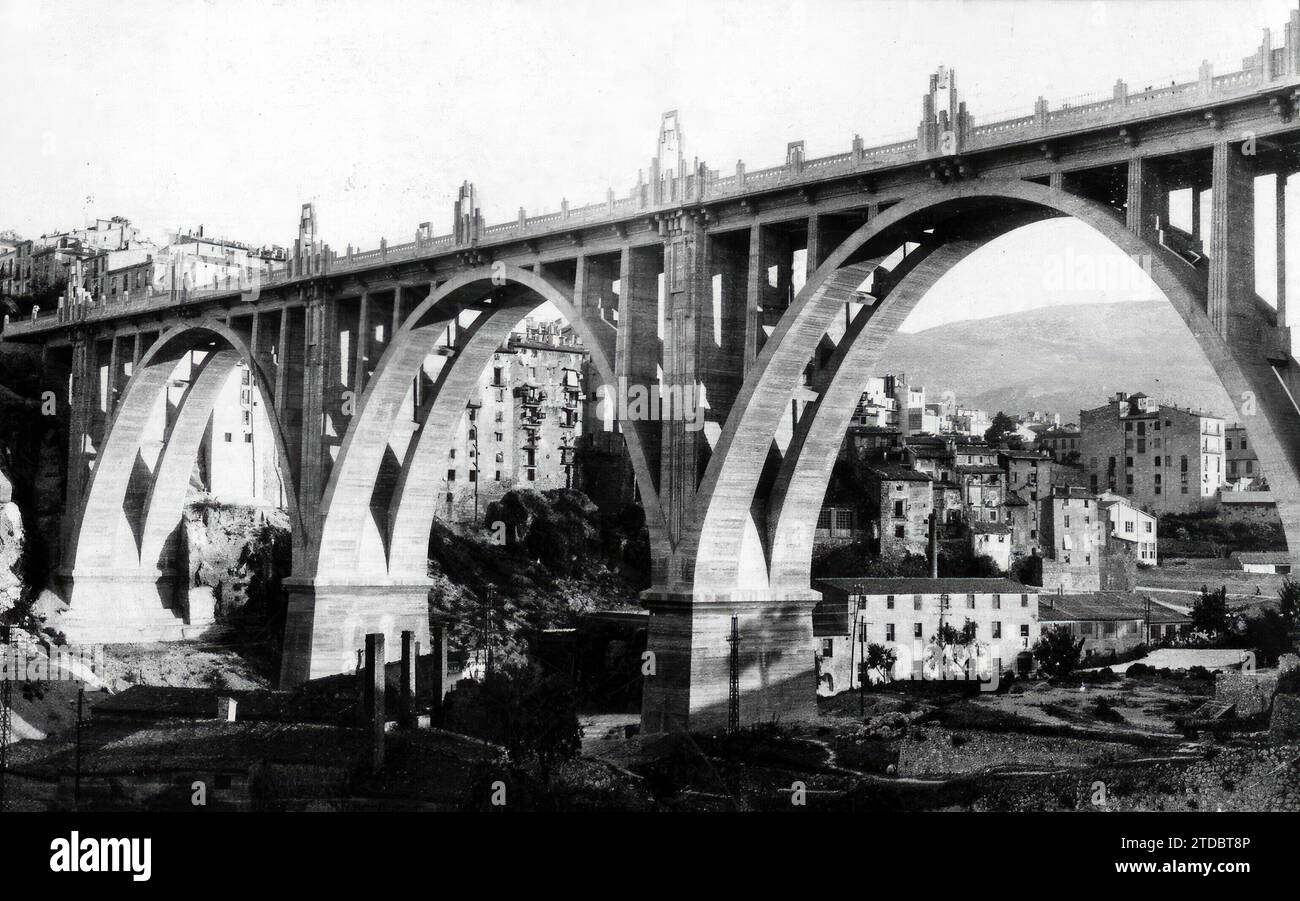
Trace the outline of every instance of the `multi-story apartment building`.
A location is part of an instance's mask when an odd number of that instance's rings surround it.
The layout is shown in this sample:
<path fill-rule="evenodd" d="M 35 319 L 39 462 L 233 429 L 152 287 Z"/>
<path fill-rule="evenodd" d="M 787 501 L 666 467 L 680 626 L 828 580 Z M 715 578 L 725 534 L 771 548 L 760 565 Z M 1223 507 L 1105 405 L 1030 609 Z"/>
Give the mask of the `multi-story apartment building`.
<path fill-rule="evenodd" d="M 1104 529 L 1107 518 L 1099 506 L 1097 497 L 1081 488 L 1057 485 L 1042 498 L 1040 516 L 1042 563 L 1042 585 L 1044 590 L 1095 591 L 1100 589 L 1102 557 L 1105 541 Z"/>
<path fill-rule="evenodd" d="M 926 552 L 929 534 L 929 517 L 934 508 L 930 475 L 899 463 L 878 463 L 865 468 L 863 475 L 869 535 L 873 551 L 879 555 L 922 554 Z"/>
<path fill-rule="evenodd" d="M 1049 428 L 1038 433 L 1038 444 L 1039 448 L 1048 452 L 1055 461 L 1065 463 L 1071 461 L 1073 455 L 1081 454 L 1081 435 L 1079 429 L 1068 425 L 1062 428 Z"/>
<path fill-rule="evenodd" d="M 1105 553 L 1112 554 L 1130 553 L 1137 562 L 1150 565 L 1157 565 L 1158 522 L 1156 517 L 1133 506 L 1123 497 L 1109 492 L 1098 496 L 1098 503 L 1106 520 L 1104 527 Z"/>
<path fill-rule="evenodd" d="M 899 423 L 899 414 L 894 375 L 869 377 L 850 424 L 856 427 L 898 428 Z"/>
<path fill-rule="evenodd" d="M 815 585 L 824 598 L 814 609 L 813 630 L 821 693 L 833 693 L 855 687 L 874 677 L 861 666 L 868 645 L 878 643 L 895 650 L 897 657 L 893 678 L 942 678 L 935 668 L 933 651 L 928 647 L 943 623 L 961 629 L 968 619 L 975 624 L 975 670 L 980 673 L 1004 672 L 1026 663 L 1022 657 L 1039 638 L 1039 590 L 1006 579 L 950 578 L 837 578 L 818 580 Z"/>
<path fill-rule="evenodd" d="M 1245 427 L 1239 424 L 1233 424 L 1224 429 L 1225 482 L 1238 490 L 1250 490 L 1267 483 L 1259 469 L 1258 460 L 1247 433 Z"/>
<path fill-rule="evenodd" d="M 998 450 L 997 461 L 1006 473 L 1006 490 L 1018 492 L 1026 501 L 1037 504 L 1040 492 L 1047 492 L 1053 483 L 1053 476 L 1055 463 L 1050 454 L 1040 451 Z"/>
<path fill-rule="evenodd" d="M 241 362 L 236 368 L 219 396 L 200 449 L 200 468 L 204 478 L 204 488 L 220 500 L 257 506 L 283 507 L 286 503 L 271 425 L 264 402 L 247 366 Z"/>
<path fill-rule="evenodd" d="M 1107 405 L 1081 412 L 1080 458 L 1089 476 L 1089 488 L 1095 493 L 1110 491 L 1120 495 L 1142 509 L 1155 514 L 1194 512 L 1212 507 L 1224 477 L 1224 420 L 1207 414 L 1160 403 L 1142 393 L 1130 396 L 1120 391 Z"/>
<path fill-rule="evenodd" d="M 515 487 L 543 490 L 575 487 L 573 469 L 576 440 L 581 433 L 582 374 L 586 350 L 571 329 L 556 322 L 539 322 L 529 319 L 495 355 L 480 379 L 478 397 L 471 403 L 458 427 L 442 487 L 440 515 L 452 522 L 473 522 L 481 518 L 485 506 Z"/>
<path fill-rule="evenodd" d="M 1038 500 L 1031 502 L 1015 490 L 1007 490 L 1005 502 L 1005 519 L 1010 528 L 1011 560 L 1013 564 L 1020 558 L 1032 554 L 1041 548 L 1040 530 L 1040 518 L 1042 506 Z"/>

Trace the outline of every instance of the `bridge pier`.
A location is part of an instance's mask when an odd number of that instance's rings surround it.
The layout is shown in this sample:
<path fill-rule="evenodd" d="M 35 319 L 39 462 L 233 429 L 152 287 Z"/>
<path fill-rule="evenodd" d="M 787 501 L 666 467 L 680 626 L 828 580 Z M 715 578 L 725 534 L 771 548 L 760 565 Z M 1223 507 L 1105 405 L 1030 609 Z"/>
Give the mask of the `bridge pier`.
<path fill-rule="evenodd" d="M 184 604 L 178 603 L 178 592 L 189 587 L 185 575 L 170 571 L 130 569 L 61 574 L 55 579 L 62 596 L 76 600 L 59 621 L 58 627 L 70 643 L 127 643 L 178 640 L 194 636 L 194 632 L 211 625 L 210 610 L 202 622 L 187 623 Z"/>
<path fill-rule="evenodd" d="M 649 610 L 648 644 L 654 669 L 644 679 L 642 725 L 644 732 L 690 731 L 699 732 L 721 731 L 728 726 L 732 676 L 732 620 L 736 619 L 738 645 L 735 677 L 739 691 L 738 715 L 741 727 L 768 722 L 787 722 L 811 719 L 816 714 L 816 678 L 811 613 L 821 594 L 810 589 L 781 591 L 743 591 L 698 597 L 688 591 L 652 591 L 642 594 L 642 602 Z"/>
<path fill-rule="evenodd" d="M 427 579 L 418 581 L 378 580 L 365 584 L 331 582 L 301 577 L 290 577 L 283 584 L 289 596 L 282 655 L 280 689 L 293 688 L 308 680 L 351 671 L 355 668 L 356 651 L 364 646 L 366 634 L 378 633 L 400 646 L 403 631 L 410 631 L 421 647 L 431 647 L 428 596 L 431 584 Z"/>

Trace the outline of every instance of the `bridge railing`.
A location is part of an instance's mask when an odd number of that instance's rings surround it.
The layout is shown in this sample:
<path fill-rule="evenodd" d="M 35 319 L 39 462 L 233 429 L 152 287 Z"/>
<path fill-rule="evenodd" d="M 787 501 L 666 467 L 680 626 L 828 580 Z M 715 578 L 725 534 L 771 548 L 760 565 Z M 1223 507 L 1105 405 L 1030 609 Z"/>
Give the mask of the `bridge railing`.
<path fill-rule="evenodd" d="M 786 164 L 750 171 L 739 162 L 733 175 L 722 176 L 710 169 L 665 180 L 661 202 L 656 202 L 654 187 L 639 182 L 626 196 L 615 198 L 611 190 L 604 201 L 571 208 L 565 200 L 560 211 L 531 216 L 522 213 L 513 221 L 481 226 L 469 243 L 545 235 L 581 225 L 620 220 L 657 206 L 761 192 L 836 176 L 913 162 L 925 156 L 915 137 L 865 148 L 855 137 L 853 150 L 805 160 L 801 146 L 789 153 Z M 1247 59 L 1240 70 L 1216 76 L 1205 64 L 1189 79 L 1188 74 L 1153 81 L 1150 89 L 1132 93 L 1121 79 L 1110 92 L 1083 94 L 1060 101 L 1054 110 L 1042 97 L 1028 114 L 1009 115 L 972 127 L 962 151 L 980 150 L 1006 143 L 1112 122 L 1118 124 L 1214 99 L 1228 99 L 1257 89 L 1268 80 L 1300 83 L 1300 60 L 1286 58 L 1295 50 L 1290 46 L 1273 49 L 1271 60 L 1259 53 Z M 345 254 L 331 251 L 279 265 L 261 276 L 260 286 L 272 287 L 305 277 L 373 267 L 390 262 L 437 255 L 459 245 L 456 235 L 446 234 L 391 245 L 382 239 L 378 248 L 367 250 L 349 248 Z M 174 305 L 246 291 L 246 286 L 227 284 L 97 302 L 84 300 L 62 304 L 59 310 L 40 311 L 36 317 L 10 318 L 7 330 L 11 335 L 50 327 L 74 317 L 81 320 Z"/>

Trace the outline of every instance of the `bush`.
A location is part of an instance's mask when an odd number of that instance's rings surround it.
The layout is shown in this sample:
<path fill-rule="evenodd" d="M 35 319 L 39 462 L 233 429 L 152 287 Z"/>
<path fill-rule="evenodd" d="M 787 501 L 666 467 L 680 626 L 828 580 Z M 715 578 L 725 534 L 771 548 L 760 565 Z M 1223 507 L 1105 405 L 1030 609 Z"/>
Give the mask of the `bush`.
<path fill-rule="evenodd" d="M 503 745 L 512 763 L 518 765 L 536 763 L 545 776 L 557 764 L 574 758 L 580 753 L 582 730 L 577 717 L 574 690 L 567 678 L 559 675 L 543 675 L 526 666 L 509 666 L 492 673 L 480 683 L 462 683 L 448 698 L 446 721 L 449 728 Z"/>
<path fill-rule="evenodd" d="M 1283 694 L 1294 696 L 1300 696 L 1300 668 L 1294 668 L 1282 674 L 1279 678 L 1277 684 L 1277 692 Z"/>
<path fill-rule="evenodd" d="M 1101 696 L 1096 699 L 1093 707 L 1093 711 L 1097 719 L 1109 722 L 1124 722 L 1123 716 L 1116 710 L 1111 702 L 1105 696 Z"/>
<path fill-rule="evenodd" d="M 1155 672 L 1149 665 L 1142 663 L 1134 663 L 1126 669 L 1126 677 L 1135 678 L 1150 677 Z"/>
<path fill-rule="evenodd" d="M 1044 631 L 1033 649 L 1033 654 L 1044 674 L 1053 679 L 1058 680 L 1068 677 L 1078 665 L 1084 642 L 1083 638 L 1075 639 L 1067 624 L 1060 624 Z"/>

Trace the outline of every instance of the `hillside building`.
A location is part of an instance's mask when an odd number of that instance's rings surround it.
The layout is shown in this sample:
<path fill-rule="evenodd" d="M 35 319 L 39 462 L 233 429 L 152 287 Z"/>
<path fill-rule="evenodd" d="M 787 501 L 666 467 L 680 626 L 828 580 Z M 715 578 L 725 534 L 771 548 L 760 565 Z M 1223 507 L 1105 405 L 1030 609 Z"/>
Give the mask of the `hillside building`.
<path fill-rule="evenodd" d="M 1159 403 L 1143 394 L 1128 395 L 1120 391 L 1107 405 L 1081 412 L 1081 460 L 1087 472 L 1092 493 L 1111 492 L 1122 496 L 1143 510 L 1154 514 L 1194 512 L 1213 508 L 1225 473 L 1223 454 L 1224 422 L 1219 417 Z"/>
<path fill-rule="evenodd" d="M 813 585 L 824 597 L 813 610 L 813 633 L 821 693 L 837 693 L 876 678 L 861 665 L 869 644 L 882 644 L 898 654 L 892 678 L 939 678 L 931 642 L 943 622 L 960 629 L 968 619 L 975 624 L 975 670 L 985 675 L 1030 665 L 1021 658 L 1039 638 L 1039 590 L 1004 579 L 836 578 L 819 580 Z"/>

